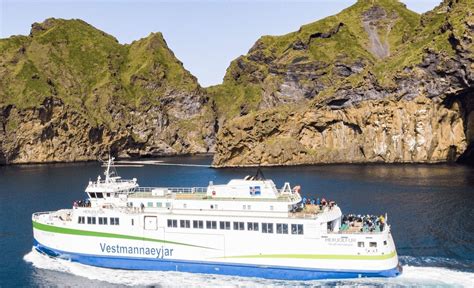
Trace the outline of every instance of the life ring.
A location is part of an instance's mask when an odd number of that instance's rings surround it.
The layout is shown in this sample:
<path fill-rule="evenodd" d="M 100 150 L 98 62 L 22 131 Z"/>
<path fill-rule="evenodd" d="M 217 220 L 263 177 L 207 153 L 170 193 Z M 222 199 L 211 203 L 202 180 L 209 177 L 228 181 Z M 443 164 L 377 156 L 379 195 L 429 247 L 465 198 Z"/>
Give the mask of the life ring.
<path fill-rule="evenodd" d="M 215 196 L 216 194 L 216 192 L 214 191 L 212 191 L 212 196 Z"/>

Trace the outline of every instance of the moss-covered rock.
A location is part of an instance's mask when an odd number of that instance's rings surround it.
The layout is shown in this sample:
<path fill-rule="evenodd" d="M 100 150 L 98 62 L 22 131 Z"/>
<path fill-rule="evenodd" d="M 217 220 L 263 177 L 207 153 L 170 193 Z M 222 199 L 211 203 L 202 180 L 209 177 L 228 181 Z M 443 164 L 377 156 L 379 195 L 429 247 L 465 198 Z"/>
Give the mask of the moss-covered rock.
<path fill-rule="evenodd" d="M 439 162 L 474 159 L 473 122 L 474 116 L 474 53 L 472 36 L 474 31 L 474 2 L 470 0 L 446 0 L 433 10 L 420 16 L 408 10 L 398 1 L 361 1 L 336 15 L 302 27 L 299 31 L 278 37 L 262 37 L 247 54 L 230 65 L 223 86 L 214 90 L 226 90 L 230 84 L 235 90 L 252 85 L 261 87 L 260 94 L 253 95 L 250 101 L 255 104 L 259 98 L 258 108 L 275 107 L 268 111 L 254 112 L 246 121 L 248 129 L 240 128 L 241 118 L 227 122 L 219 131 L 214 166 L 279 165 L 322 163 L 374 162 Z M 261 129 L 262 125 L 280 119 L 284 115 L 292 115 L 278 121 L 270 135 Z M 238 97 L 234 103 L 241 105 Z"/>
<path fill-rule="evenodd" d="M 205 92 L 168 47 L 161 33 L 152 33 L 147 37 L 127 45 L 122 45 L 113 37 L 80 20 L 52 19 L 32 25 L 30 36 L 16 36 L 0 40 L 0 104 L 1 118 L 0 135 L 2 162 L 12 163 L 85 160 L 96 159 L 110 151 L 123 157 L 208 152 L 213 150 L 215 134 L 214 111 Z"/>

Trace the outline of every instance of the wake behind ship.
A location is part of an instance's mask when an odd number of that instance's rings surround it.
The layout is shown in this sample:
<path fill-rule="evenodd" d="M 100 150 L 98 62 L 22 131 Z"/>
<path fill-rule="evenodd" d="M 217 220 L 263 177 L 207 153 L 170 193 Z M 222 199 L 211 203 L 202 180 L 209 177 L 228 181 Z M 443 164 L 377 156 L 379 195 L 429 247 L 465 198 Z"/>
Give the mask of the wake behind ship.
<path fill-rule="evenodd" d="M 392 277 L 400 275 L 401 270 L 390 228 L 383 217 L 343 215 L 338 205 L 332 202 L 303 199 L 300 195 L 298 186 L 292 188 L 288 182 L 281 189 L 277 189 L 273 181 L 257 177 L 232 180 L 223 186 L 210 182 L 207 187 L 180 188 L 176 187 L 139 187 L 137 179 L 125 180 L 113 174 L 113 158 L 108 161 L 104 180 L 90 181 L 86 189 L 87 200 L 74 202 L 72 209 L 34 213 L 32 217 L 35 249 L 50 256 L 99 267 L 135 270 L 154 270 L 217 274 L 292 280 L 334 279 L 368 277 Z"/>

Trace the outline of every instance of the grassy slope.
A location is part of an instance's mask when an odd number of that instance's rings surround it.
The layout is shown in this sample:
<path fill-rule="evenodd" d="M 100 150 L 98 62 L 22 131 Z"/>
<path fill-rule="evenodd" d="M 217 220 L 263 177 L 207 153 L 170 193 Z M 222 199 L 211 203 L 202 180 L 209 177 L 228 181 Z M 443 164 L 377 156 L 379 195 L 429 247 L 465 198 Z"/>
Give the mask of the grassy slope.
<path fill-rule="evenodd" d="M 223 84 L 209 88 L 209 92 L 214 98 L 217 104 L 220 115 L 228 119 L 237 116 L 241 105 L 247 104 L 251 110 L 255 110 L 261 100 L 262 86 L 269 87 L 276 87 L 276 85 L 265 85 L 269 83 L 277 83 L 282 80 L 268 73 L 269 65 L 264 63 L 258 63 L 249 59 L 249 56 L 256 52 L 262 53 L 266 57 L 273 57 L 272 64 L 281 65 L 287 65 L 298 59 L 305 59 L 301 63 L 318 61 L 329 64 L 325 72 L 328 73 L 320 78 L 323 82 L 330 86 L 343 79 L 338 79 L 332 74 L 334 62 L 352 63 L 357 60 L 361 59 L 370 67 L 379 61 L 367 50 L 368 44 L 368 37 L 362 25 L 363 13 L 375 4 L 384 8 L 389 15 L 396 13 L 398 17 L 388 35 L 384 33 L 379 37 L 383 40 L 387 37 L 392 51 L 403 45 L 403 39 L 410 38 L 415 32 L 415 28 L 420 19 L 419 15 L 409 10 L 402 4 L 397 1 L 389 0 L 360 0 L 354 5 L 337 14 L 303 26 L 297 31 L 281 36 L 263 36 L 255 44 L 258 48 L 233 61 L 228 68 Z M 297 50 L 291 49 L 292 44 L 299 41 L 304 43 L 308 43 L 310 35 L 317 32 L 328 32 L 340 23 L 345 23 L 342 28 L 330 38 L 316 38 L 312 40 L 307 50 Z M 255 83 L 247 71 L 256 71 L 265 77 L 264 83 Z M 238 66 L 238 60 L 251 67 L 244 72 Z"/>
<path fill-rule="evenodd" d="M 157 33 L 128 45 L 122 45 L 113 37 L 80 20 L 49 19 L 39 25 L 40 29 L 33 29 L 30 36 L 16 36 L 0 40 L 0 105 L 13 104 L 21 108 L 36 107 L 47 97 L 55 95 L 82 113 L 86 114 L 91 122 L 112 124 L 108 110 L 111 102 L 123 104 L 133 109 L 144 109 L 150 105 L 158 103 L 161 97 L 172 91 L 188 92 L 199 88 L 196 79 L 186 70 L 169 49 L 161 34 Z"/>

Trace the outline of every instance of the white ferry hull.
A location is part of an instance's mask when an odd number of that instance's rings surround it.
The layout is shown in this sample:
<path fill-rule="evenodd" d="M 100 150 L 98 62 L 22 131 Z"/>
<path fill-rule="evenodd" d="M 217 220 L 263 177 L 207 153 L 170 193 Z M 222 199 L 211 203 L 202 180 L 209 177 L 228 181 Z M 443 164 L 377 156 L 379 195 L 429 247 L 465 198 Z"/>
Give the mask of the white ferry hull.
<path fill-rule="evenodd" d="M 214 248 L 216 241 L 207 243 L 210 247 L 186 243 L 173 241 L 155 240 L 157 241 L 141 240 L 138 236 L 133 239 L 116 238 L 121 237 L 133 238 L 135 236 L 78 230 L 47 225 L 34 222 L 34 246 L 36 250 L 52 257 L 56 257 L 87 265 L 107 268 L 133 270 L 151 270 L 228 275 L 273 279 L 292 280 L 337 279 L 368 277 L 395 277 L 401 273 L 396 252 L 387 255 L 370 257 L 353 255 L 299 254 L 263 255 L 246 255 L 223 257 L 225 253 L 220 247 Z"/>

